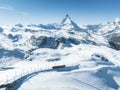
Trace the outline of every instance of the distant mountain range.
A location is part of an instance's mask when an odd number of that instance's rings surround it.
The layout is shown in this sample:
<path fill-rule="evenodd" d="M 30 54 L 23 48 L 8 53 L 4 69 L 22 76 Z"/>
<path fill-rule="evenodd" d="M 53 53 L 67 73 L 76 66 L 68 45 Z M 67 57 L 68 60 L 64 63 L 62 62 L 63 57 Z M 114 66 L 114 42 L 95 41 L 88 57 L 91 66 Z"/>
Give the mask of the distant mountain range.
<path fill-rule="evenodd" d="M 68 35 L 68 36 L 74 34 L 72 35 L 79 34 L 83 37 L 89 37 L 89 39 L 93 39 L 91 37 L 94 35 L 100 35 L 102 37 L 106 38 L 106 39 L 109 43 L 109 45 L 113 45 L 110 47 L 112 47 L 119 50 L 120 48 L 119 49 L 120 42 L 119 44 L 120 27 L 120 20 L 118 19 L 117 19 L 114 21 L 96 25 L 87 25 L 85 26 L 84 24 L 84 28 L 79 26 L 80 25 L 78 25 L 71 19 L 69 15 L 66 15 L 65 17 L 60 24 L 55 23 L 51 24 L 44 25 L 42 24 L 37 25 L 33 24 L 24 26 L 25 25 L 20 24 L 12 25 L 14 26 L 10 25 L 2 26 L 0 28 L 0 32 L 2 36 L 6 37 L 6 39 L 7 39 L 11 42 L 15 43 L 22 45 L 28 42 L 29 41 L 31 41 L 33 43 L 31 40 L 31 38 L 35 36 L 35 37 L 37 36 L 41 36 L 40 34 L 42 33 L 44 33 L 47 37 L 51 35 L 52 34 L 54 34 L 56 40 L 56 37 L 60 37 L 58 38 L 61 40 L 60 38 L 62 37 L 66 38 L 66 36 L 62 36 L 62 33 Z M 118 40 L 116 41 L 114 41 L 114 38 Z M 1 46 L 2 48 L 2 43 L 4 40 L 1 42 Z M 82 41 L 86 42 L 88 41 L 84 40 Z M 28 33 L 29 33 L 29 35 L 25 35 Z M 100 43 L 95 41 L 93 42 Z M 117 37 L 115 36 L 117 33 Z M 31 37 L 31 35 L 32 35 L 34 36 Z M 20 42 L 21 43 L 16 43 L 18 42 Z M 56 34 L 60 33 L 59 34 L 59 35 Z M 93 41 L 93 40 L 91 40 L 89 41 Z M 39 35 L 38 32 L 40 33 Z M 52 35 L 51 37 L 53 37 Z M 76 38 L 75 36 L 74 38 Z M 79 41 L 78 39 L 77 41 Z M 36 42 L 38 42 L 37 40 Z M 55 40 L 54 41 L 55 43 Z M 29 46 L 29 43 L 28 44 Z"/>
<path fill-rule="evenodd" d="M 26 25 L 20 24 L 12 25 L 0 26 L 0 75 L 0 89 L 6 86 L 6 90 L 26 90 L 37 89 L 42 90 L 40 89 L 51 90 L 89 90 L 120 90 L 120 20 L 116 19 L 115 21 L 94 25 L 88 25 L 80 26 L 71 19 L 69 15 L 66 15 L 62 22 L 58 24 L 56 23 L 44 25 L 43 24 L 35 25 L 37 24 Z M 56 87 L 57 83 L 59 85 Z M 54 68 L 57 67 L 58 69 Z"/>

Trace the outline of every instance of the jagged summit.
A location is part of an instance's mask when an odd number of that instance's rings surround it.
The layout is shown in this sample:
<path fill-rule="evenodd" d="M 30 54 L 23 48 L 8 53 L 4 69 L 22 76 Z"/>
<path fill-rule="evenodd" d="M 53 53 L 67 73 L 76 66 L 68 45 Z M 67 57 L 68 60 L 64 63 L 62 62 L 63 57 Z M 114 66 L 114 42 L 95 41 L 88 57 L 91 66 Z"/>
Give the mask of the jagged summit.
<path fill-rule="evenodd" d="M 81 29 L 76 23 L 72 21 L 69 15 L 67 14 L 63 20 L 62 19 L 61 25 L 61 29 L 65 29 L 70 30 L 72 29 L 77 30 L 81 30 Z"/>
<path fill-rule="evenodd" d="M 61 23 L 62 24 L 71 24 L 72 21 L 69 15 L 67 14 Z"/>

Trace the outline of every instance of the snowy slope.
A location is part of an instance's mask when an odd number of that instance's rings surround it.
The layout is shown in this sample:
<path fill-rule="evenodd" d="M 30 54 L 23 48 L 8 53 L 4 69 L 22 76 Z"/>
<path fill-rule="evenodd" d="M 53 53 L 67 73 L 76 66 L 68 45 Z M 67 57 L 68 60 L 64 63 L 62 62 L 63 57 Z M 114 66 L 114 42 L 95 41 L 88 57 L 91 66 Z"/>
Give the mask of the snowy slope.
<path fill-rule="evenodd" d="M 37 25 L 33 24 L 29 25 L 24 25 L 20 24 L 12 25 L 0 26 L 0 89 L 15 90 L 120 90 L 120 53 L 119 49 L 120 45 L 120 20 L 116 19 L 115 21 L 97 25 L 88 25 L 83 28 L 79 26 L 67 15 L 60 24 L 49 24 L 45 25 L 41 24 Z M 65 66 L 64 68 L 54 69 L 53 66 L 59 66 L 61 65 Z"/>

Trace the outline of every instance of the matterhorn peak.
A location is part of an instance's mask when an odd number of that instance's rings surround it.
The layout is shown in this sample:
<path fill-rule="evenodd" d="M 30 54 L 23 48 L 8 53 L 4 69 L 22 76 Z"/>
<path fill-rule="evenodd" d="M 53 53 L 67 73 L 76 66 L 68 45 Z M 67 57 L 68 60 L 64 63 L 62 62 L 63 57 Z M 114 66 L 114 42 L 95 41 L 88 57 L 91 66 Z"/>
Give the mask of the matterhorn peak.
<path fill-rule="evenodd" d="M 72 29 L 77 30 L 81 30 L 81 29 L 76 23 L 72 21 L 69 15 L 67 14 L 61 23 L 61 29 L 65 29 L 70 30 Z"/>
<path fill-rule="evenodd" d="M 69 15 L 67 14 L 61 23 L 62 25 L 65 24 L 71 24 L 72 22 L 72 21 Z"/>

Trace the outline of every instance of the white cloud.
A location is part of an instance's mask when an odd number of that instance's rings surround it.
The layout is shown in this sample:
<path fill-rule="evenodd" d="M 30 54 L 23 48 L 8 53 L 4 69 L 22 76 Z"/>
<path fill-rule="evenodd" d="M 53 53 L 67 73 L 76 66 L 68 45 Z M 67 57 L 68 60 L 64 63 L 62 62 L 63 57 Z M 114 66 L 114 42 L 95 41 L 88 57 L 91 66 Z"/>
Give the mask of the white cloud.
<path fill-rule="evenodd" d="M 9 6 L 0 6 L 0 10 L 12 11 L 14 11 L 14 8 Z"/>
<path fill-rule="evenodd" d="M 0 10 L 7 11 L 11 12 L 17 15 L 24 16 L 22 17 L 27 16 L 28 16 L 28 13 L 26 12 L 19 11 L 15 10 L 12 6 L 0 6 Z"/>

